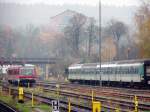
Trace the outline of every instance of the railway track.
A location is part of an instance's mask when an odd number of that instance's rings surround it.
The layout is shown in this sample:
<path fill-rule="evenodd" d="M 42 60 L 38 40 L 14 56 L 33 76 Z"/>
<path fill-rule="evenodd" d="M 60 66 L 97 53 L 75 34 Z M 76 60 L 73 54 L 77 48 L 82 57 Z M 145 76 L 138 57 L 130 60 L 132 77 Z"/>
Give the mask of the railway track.
<path fill-rule="evenodd" d="M 70 111 L 75 112 L 91 112 L 91 108 L 84 106 L 79 105 L 72 103 L 71 106 L 72 106 L 72 110 Z M 51 101 L 53 100 L 57 100 L 56 99 L 48 97 L 46 97 L 42 95 L 35 94 L 34 96 L 34 100 L 35 99 L 41 102 L 46 104 L 51 105 Z M 68 110 L 68 101 L 60 100 L 59 99 L 60 103 L 60 108 L 63 110 Z M 26 98 L 30 98 L 31 100 L 32 96 L 30 93 L 25 92 L 25 96 Z"/>
<path fill-rule="evenodd" d="M 91 112 L 92 108 L 90 107 L 85 106 L 76 104 L 75 103 L 71 103 L 71 112 Z M 49 97 L 44 96 L 40 94 L 34 94 L 34 99 L 43 103 L 47 104 L 52 105 L 51 102 L 52 104 L 52 100 L 57 100 L 57 99 Z M 59 102 L 60 100 L 60 106 L 61 110 L 68 111 L 68 102 L 69 101 L 65 100 L 60 99 Z M 24 92 L 24 96 L 25 98 L 32 99 L 32 94 L 29 92 Z M 10 89 L 14 92 L 12 93 L 18 94 L 18 89 L 17 88 L 15 89 L 16 88 L 12 88 Z M 5 87 L 5 91 L 9 92 L 8 91 L 9 88 L 7 86 L 3 86 Z"/>
<path fill-rule="evenodd" d="M 98 89 L 102 88 L 100 89 L 110 90 L 121 91 L 119 90 L 127 92 L 130 91 L 128 92 L 138 93 L 136 92 L 141 93 L 145 92 L 149 94 L 150 94 L 150 89 L 143 89 L 129 88 L 125 87 L 127 88 L 118 87 L 104 86 L 103 87 L 97 86 L 86 85 L 76 84 L 67 83 L 59 82 L 45 82 L 47 83 L 40 81 L 39 80 L 36 84 L 36 85 L 40 85 L 38 84 L 45 86 L 52 86 L 56 87 L 56 84 L 60 84 L 62 88 L 63 87 L 68 87 L 66 88 L 70 87 L 74 88 L 75 87 L 79 87 L 91 89 Z"/>
<path fill-rule="evenodd" d="M 101 90 L 99 91 L 107 91 L 118 92 L 131 93 L 135 95 L 138 94 L 143 94 L 144 92 L 144 95 L 150 95 L 150 90 L 139 89 L 135 89 L 123 88 L 111 87 L 107 87 L 93 86 L 85 85 L 75 84 L 65 83 L 61 83 L 60 84 L 61 88 L 79 89 L 81 88 L 82 90 L 84 88 L 85 90 L 85 88 L 89 90 L 93 90 L 97 91 Z M 55 88 L 57 86 L 55 85 L 60 83 L 57 83 L 53 83 L 55 82 L 51 83 L 43 83 L 39 82 L 41 83 L 37 83 L 37 85 L 40 84 L 46 87 L 50 86 Z"/>
<path fill-rule="evenodd" d="M 133 110 L 134 110 L 134 102 L 130 100 L 125 100 L 111 97 L 97 96 L 95 96 L 94 99 L 96 99 L 98 101 L 102 102 L 103 106 L 102 104 L 103 108 L 106 108 L 110 110 L 114 110 L 117 108 L 115 107 L 119 105 L 119 107 L 120 107 L 122 111 L 127 112 L 128 112 L 128 109 Z M 62 91 L 61 89 L 60 94 L 60 95 L 68 97 L 73 97 L 78 99 L 78 98 L 82 99 L 87 100 L 90 102 L 91 100 L 91 96 L 89 95 L 87 95 L 79 93 L 64 91 L 64 90 Z M 142 103 L 144 102 L 139 102 L 139 108 L 141 111 L 150 110 L 150 104 Z M 51 89 L 47 88 L 47 90 L 45 87 L 44 91 L 49 92 L 53 92 L 51 91 L 56 92 L 57 92 L 56 89 Z M 110 104 L 112 105 L 107 105 Z"/>
<path fill-rule="evenodd" d="M 91 93 L 91 89 L 92 90 L 95 92 L 96 96 L 101 96 L 99 95 L 107 96 L 111 96 L 119 98 L 127 99 L 131 99 L 130 100 L 134 98 L 135 94 L 137 96 L 140 101 L 146 102 L 150 102 L 150 90 L 145 90 L 129 89 L 124 88 L 104 87 L 94 87 L 82 85 L 74 84 L 76 85 L 72 84 L 61 84 L 60 87 L 61 90 L 68 90 L 75 91 L 83 93 Z M 57 88 L 56 87 L 56 83 L 52 83 L 48 84 L 41 84 L 45 87 Z"/>
<path fill-rule="evenodd" d="M 139 102 L 139 108 L 141 111 L 150 110 L 150 97 L 149 90 L 145 90 L 127 89 L 123 90 L 120 88 L 101 88 L 96 87 L 92 88 L 91 87 L 87 88 L 87 86 L 82 86 L 78 87 L 80 85 L 76 85 L 70 84 L 71 85 L 63 84 L 61 85 L 60 86 L 60 90 L 61 88 L 60 94 L 64 96 L 79 98 L 91 101 L 91 97 L 90 94 L 82 94 L 85 93 L 91 93 L 91 90 L 94 90 L 96 95 L 95 98 L 97 100 L 102 102 L 103 103 L 103 107 L 106 108 L 110 109 L 115 110 L 114 106 L 119 105 L 123 112 L 124 111 L 128 111 L 128 109 L 134 110 L 134 103 L 133 99 L 135 94 L 138 98 Z M 52 91 L 56 92 L 56 83 L 52 83 L 54 84 L 44 84 L 45 87 L 51 86 L 51 90 L 50 88 L 45 88 L 44 90 L 48 92 Z M 111 101 L 112 103 L 109 107 L 108 105 Z M 145 91 L 148 94 L 144 94 Z M 141 94 L 142 92 L 143 92 L 143 94 Z M 122 91 L 124 92 L 119 92 Z M 86 89 L 84 88 L 86 87 Z M 116 90 L 113 90 L 114 89 Z"/>
<path fill-rule="evenodd" d="M 16 110 L 7 104 L 1 101 L 0 102 L 0 112 L 20 112 Z"/>
<path fill-rule="evenodd" d="M 118 107 L 119 105 L 121 112 L 128 112 L 132 110 L 134 110 L 134 106 L 133 97 L 134 94 L 130 93 L 120 93 L 120 89 L 114 90 L 113 91 L 109 88 L 103 89 L 105 88 L 101 88 L 102 89 L 101 92 L 103 93 L 99 94 L 101 95 L 95 95 L 95 100 L 103 102 L 102 103 L 103 109 L 104 111 L 104 108 L 115 111 L 117 105 Z M 81 99 L 88 101 L 88 103 L 91 102 L 91 95 L 90 96 L 91 90 L 91 87 L 90 89 L 88 88 L 85 89 L 85 85 L 84 87 L 80 86 L 79 87 L 76 85 L 71 85 L 63 84 L 59 87 L 63 90 L 60 91 L 60 95 L 63 96 L 65 96 L 67 98 L 76 98 L 76 100 Z M 90 104 L 90 105 L 82 105 L 75 103 L 71 103 L 72 108 L 72 112 L 89 112 L 91 111 L 91 103 Z M 55 99 L 54 98 L 46 97 L 40 94 L 36 94 L 34 95 L 36 99 L 44 103 L 51 105 L 51 101 Z M 45 93 L 46 92 L 52 92 L 52 91 L 56 93 L 56 83 L 53 84 L 43 84 Z M 150 110 L 150 103 L 145 103 L 140 101 L 139 103 L 139 107 L 138 107 L 140 112 L 141 112 L 145 111 Z M 61 109 L 66 110 L 68 109 L 68 102 L 65 98 L 65 100 L 61 100 L 60 98 L 60 105 Z M 31 98 L 31 93 L 25 92 L 25 97 L 30 98 Z M 92 88 L 95 92 L 97 94 L 96 92 L 99 92 L 98 87 L 97 90 Z M 144 96 L 148 97 L 144 99 L 148 99 L 150 96 L 146 95 L 141 97 L 146 97 Z M 90 94 L 86 94 L 87 90 L 89 93 Z M 124 90 L 128 92 L 130 90 Z M 7 86 L 6 88 L 8 88 Z M 17 91 L 16 89 L 15 91 Z M 50 87 L 52 88 L 49 88 Z M 111 96 L 113 97 L 110 97 Z"/>

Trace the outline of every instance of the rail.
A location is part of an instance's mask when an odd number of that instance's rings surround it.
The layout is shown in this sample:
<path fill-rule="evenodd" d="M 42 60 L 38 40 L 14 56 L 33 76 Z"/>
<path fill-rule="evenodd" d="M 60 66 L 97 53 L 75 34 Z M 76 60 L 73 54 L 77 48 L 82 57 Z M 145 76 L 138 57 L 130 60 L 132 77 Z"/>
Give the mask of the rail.
<path fill-rule="evenodd" d="M 16 110 L 12 107 L 2 101 L 0 101 L 0 112 L 20 112 Z"/>

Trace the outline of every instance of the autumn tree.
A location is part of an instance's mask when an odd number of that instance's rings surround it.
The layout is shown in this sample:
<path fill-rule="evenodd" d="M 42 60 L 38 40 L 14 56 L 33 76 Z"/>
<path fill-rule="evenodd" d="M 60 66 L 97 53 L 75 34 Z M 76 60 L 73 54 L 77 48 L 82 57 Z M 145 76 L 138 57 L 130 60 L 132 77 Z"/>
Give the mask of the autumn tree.
<path fill-rule="evenodd" d="M 150 2 L 149 2 L 145 0 L 142 4 L 138 11 L 136 12 L 135 16 L 135 20 L 137 28 L 137 32 L 136 33 L 138 38 L 138 42 L 139 52 L 140 50 L 139 54 L 141 58 L 150 58 L 150 43 L 149 45 L 150 41 Z"/>
<path fill-rule="evenodd" d="M 113 38 L 109 37 L 108 37 L 106 38 L 105 38 L 103 42 L 102 53 L 102 58 L 101 56 L 102 60 L 103 61 L 112 61 L 116 54 L 116 48 Z"/>

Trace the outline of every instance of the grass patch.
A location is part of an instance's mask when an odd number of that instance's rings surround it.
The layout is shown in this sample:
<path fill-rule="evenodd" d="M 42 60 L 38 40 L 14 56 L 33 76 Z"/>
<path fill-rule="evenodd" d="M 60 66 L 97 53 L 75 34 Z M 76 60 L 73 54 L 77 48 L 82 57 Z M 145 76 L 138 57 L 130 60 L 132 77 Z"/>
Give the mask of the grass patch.
<path fill-rule="evenodd" d="M 45 104 L 36 102 L 34 102 L 34 107 L 32 107 L 31 102 L 31 100 L 26 101 L 23 103 L 18 103 L 17 98 L 16 99 L 12 99 L 12 97 L 7 95 L 4 95 L 4 93 L 2 94 L 0 94 L 0 100 L 17 109 L 22 112 L 32 112 L 33 109 L 33 112 L 35 108 L 36 108 L 42 111 L 43 112 L 51 112 L 51 108 L 50 105 Z"/>
<path fill-rule="evenodd" d="M 43 110 L 47 112 L 52 110 L 50 106 L 49 105 L 41 104 L 39 107 L 39 109 Z"/>

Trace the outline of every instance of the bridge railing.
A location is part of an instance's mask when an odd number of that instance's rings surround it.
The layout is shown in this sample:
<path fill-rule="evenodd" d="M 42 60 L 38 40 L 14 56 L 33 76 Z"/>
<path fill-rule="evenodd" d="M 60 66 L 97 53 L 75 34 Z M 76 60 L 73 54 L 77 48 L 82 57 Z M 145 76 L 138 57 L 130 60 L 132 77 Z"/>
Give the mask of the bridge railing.
<path fill-rule="evenodd" d="M 60 60 L 59 58 L 0 58 L 0 64 L 26 64 L 24 63 L 31 64 L 54 64 Z"/>

